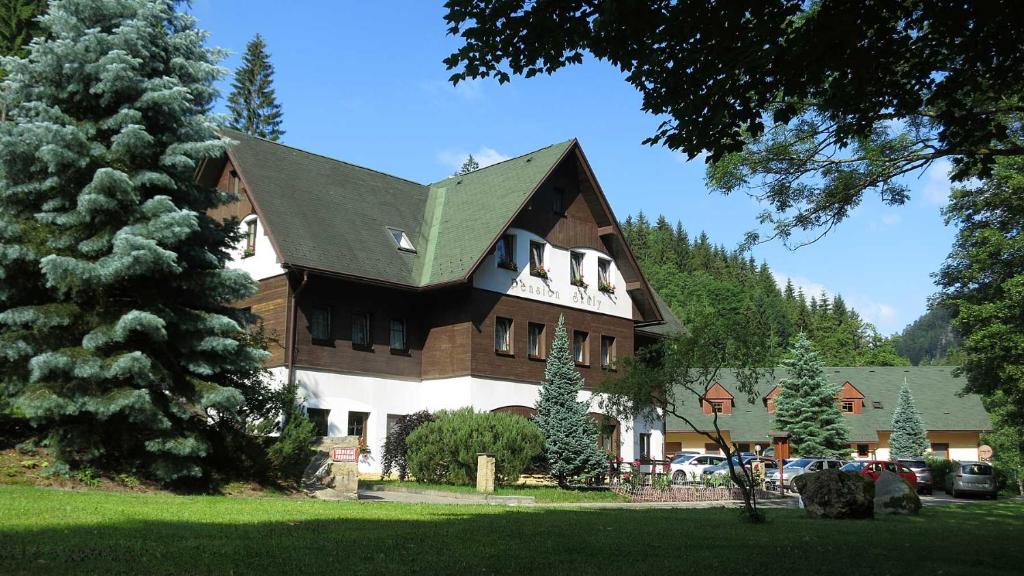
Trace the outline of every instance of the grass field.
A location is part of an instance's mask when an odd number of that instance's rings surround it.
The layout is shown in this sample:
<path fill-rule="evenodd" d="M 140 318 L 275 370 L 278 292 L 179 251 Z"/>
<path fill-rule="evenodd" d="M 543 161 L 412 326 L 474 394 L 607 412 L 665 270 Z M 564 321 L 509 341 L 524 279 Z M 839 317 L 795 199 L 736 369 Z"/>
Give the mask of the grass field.
<path fill-rule="evenodd" d="M 561 489 L 556 486 L 525 485 L 496 487 L 494 494 L 502 496 L 533 496 L 537 503 L 608 502 L 625 502 L 626 498 L 606 489 L 597 489 L 589 490 L 585 489 L 573 490 Z M 474 486 L 460 486 L 411 482 L 400 482 L 393 480 L 360 480 L 360 486 L 383 485 L 446 492 L 452 492 L 468 494 L 478 494 Z"/>
<path fill-rule="evenodd" d="M 448 574 L 744 574 L 899 574 L 965 574 L 978 575 L 1019 574 L 1024 561 L 1024 504 L 1018 501 L 926 508 L 919 517 L 863 521 L 814 521 L 797 510 L 769 510 L 769 523 L 756 526 L 741 523 L 732 509 L 668 510 L 578 510 L 467 506 L 425 506 L 388 503 L 307 501 L 277 498 L 241 498 L 69 491 L 29 487 L 0 487 L 0 574 Z"/>

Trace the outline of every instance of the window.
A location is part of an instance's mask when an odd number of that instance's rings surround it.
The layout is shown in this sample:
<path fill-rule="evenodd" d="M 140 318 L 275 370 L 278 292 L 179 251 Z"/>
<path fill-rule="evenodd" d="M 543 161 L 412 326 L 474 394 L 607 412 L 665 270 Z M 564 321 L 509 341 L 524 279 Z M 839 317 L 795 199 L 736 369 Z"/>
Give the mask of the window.
<path fill-rule="evenodd" d="M 648 461 L 651 457 L 651 433 L 641 433 L 639 436 L 639 459 L 642 461 Z"/>
<path fill-rule="evenodd" d="M 510 355 L 513 353 L 512 344 L 512 332 L 513 322 L 511 319 L 498 317 L 495 323 L 495 351 L 500 354 L 505 354 Z"/>
<path fill-rule="evenodd" d="M 751 452 L 750 445 L 749 443 L 738 443 L 736 446 L 738 451 L 741 453 L 749 453 Z"/>
<path fill-rule="evenodd" d="M 365 439 L 366 430 L 366 426 L 369 414 L 364 412 L 350 412 L 348 414 L 348 421 L 347 436 L 356 436 Z"/>
<path fill-rule="evenodd" d="M 872 405 L 874 409 L 882 409 L 883 405 L 881 401 L 874 401 L 873 400 Z"/>
<path fill-rule="evenodd" d="M 704 447 L 705 453 L 710 454 L 719 454 L 721 450 L 720 446 L 716 443 L 706 443 Z"/>
<path fill-rule="evenodd" d="M 841 404 L 841 409 L 843 413 L 850 414 L 854 413 L 854 401 L 843 400 Z"/>
<path fill-rule="evenodd" d="M 588 345 L 588 333 L 581 331 L 574 331 L 573 336 L 573 350 L 575 363 L 579 365 L 585 365 L 589 364 Z"/>
<path fill-rule="evenodd" d="M 404 415 L 396 414 L 387 414 L 386 419 L 386 430 L 388 434 L 395 430 L 398 425 L 400 420 L 404 417 Z"/>
<path fill-rule="evenodd" d="M 243 257 L 253 256 L 255 254 L 257 230 L 257 218 L 254 217 L 249 219 L 245 222 L 246 230 L 246 244 L 243 253 Z"/>
<path fill-rule="evenodd" d="M 544 243 L 532 241 L 530 243 L 530 271 L 531 275 L 538 276 L 543 278 L 547 278 L 547 271 L 544 267 Z"/>
<path fill-rule="evenodd" d="M 932 456 L 937 459 L 948 460 L 949 456 L 949 443 L 932 443 L 931 446 Z"/>
<path fill-rule="evenodd" d="M 869 457 L 869 445 L 862 443 L 857 445 L 857 453 L 859 457 Z"/>
<path fill-rule="evenodd" d="M 331 308 L 324 306 L 315 306 L 311 308 L 309 323 L 312 338 L 314 342 L 327 342 L 333 340 L 331 321 Z"/>
<path fill-rule="evenodd" d="M 515 236 L 510 234 L 504 234 L 498 241 L 496 248 L 497 266 L 512 270 L 517 270 L 515 259 Z"/>
<path fill-rule="evenodd" d="M 240 182 L 240 178 L 237 172 L 231 170 L 229 179 L 230 183 L 231 192 L 235 194 L 239 194 L 241 189 Z"/>
<path fill-rule="evenodd" d="M 720 414 L 724 412 L 724 403 L 721 401 L 710 401 L 711 408 L 713 413 Z"/>
<path fill-rule="evenodd" d="M 545 358 L 545 347 L 544 336 L 545 328 L 544 324 L 528 323 L 528 354 L 530 358 L 539 359 Z"/>
<path fill-rule="evenodd" d="M 311 408 L 306 409 L 307 416 L 314 425 L 317 437 L 318 436 L 324 437 L 329 435 L 329 409 Z"/>
<path fill-rule="evenodd" d="M 358 312 L 352 314 L 352 345 L 356 348 L 370 348 L 372 345 L 371 320 L 370 314 Z"/>
<path fill-rule="evenodd" d="M 611 276 L 610 272 L 611 264 L 611 260 L 601 258 L 598 262 L 598 287 L 600 291 L 610 292 L 614 291 L 614 287 L 611 281 Z"/>
<path fill-rule="evenodd" d="M 404 352 L 408 350 L 406 327 L 406 323 L 404 319 L 392 319 L 390 322 L 390 350 L 397 352 Z"/>
<path fill-rule="evenodd" d="M 570 283 L 575 286 L 586 288 L 587 286 L 583 278 L 583 268 L 584 254 L 581 252 L 572 251 L 570 254 Z"/>
<path fill-rule="evenodd" d="M 605 368 L 614 369 L 615 367 L 616 356 L 615 345 L 615 338 L 611 336 L 601 336 L 601 366 Z"/>
<path fill-rule="evenodd" d="M 405 232 L 403 230 L 390 227 L 386 228 L 399 250 L 416 253 L 416 249 Z"/>
<path fill-rule="evenodd" d="M 564 214 L 566 211 L 566 194 L 564 189 L 556 186 L 553 191 L 553 202 L 552 207 L 554 212 L 558 214 Z"/>

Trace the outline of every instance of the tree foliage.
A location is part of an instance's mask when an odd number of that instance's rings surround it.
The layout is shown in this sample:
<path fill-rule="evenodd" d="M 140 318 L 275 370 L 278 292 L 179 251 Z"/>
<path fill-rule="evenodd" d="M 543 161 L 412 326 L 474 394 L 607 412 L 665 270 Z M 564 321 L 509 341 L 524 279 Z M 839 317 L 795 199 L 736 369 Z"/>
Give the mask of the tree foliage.
<path fill-rule="evenodd" d="M 830 383 L 825 375 L 824 364 L 810 342 L 802 333 L 794 340 L 792 357 L 782 364 L 788 369 L 788 377 L 779 384 L 779 393 L 776 399 L 775 427 L 790 433 L 789 442 L 793 453 L 806 456 L 844 456 L 849 453 L 848 428 L 836 401 L 836 395 L 839 390 L 838 385 Z"/>
<path fill-rule="evenodd" d="M 910 389 L 905 380 L 901 387 L 898 399 L 891 420 L 890 453 L 893 458 L 914 458 L 923 456 L 929 448 L 926 432 L 920 413 L 916 409 Z"/>
<path fill-rule="evenodd" d="M 47 5 L 46 0 L 0 0 L 0 56 L 16 56 L 23 57 L 26 53 L 28 44 L 40 31 L 37 19 L 45 10 Z"/>
<path fill-rule="evenodd" d="M 388 430 L 382 452 L 381 469 L 382 478 L 388 477 L 394 469 L 398 475 L 400 481 L 406 481 L 409 472 L 408 461 L 408 436 L 415 430 L 425 423 L 433 421 L 434 417 L 430 412 L 423 410 L 412 414 L 400 416 L 393 427 Z"/>
<path fill-rule="evenodd" d="M 479 169 L 480 165 L 471 153 L 468 156 L 459 169 L 456 173 L 456 175 L 461 175 L 469 173 Z"/>
<path fill-rule="evenodd" d="M 593 479 L 605 473 L 608 465 L 606 456 L 598 444 L 598 430 L 593 420 L 588 416 L 591 403 L 577 399 L 584 383 L 583 378 L 575 366 L 570 351 L 564 316 L 560 316 L 554 335 L 536 407 L 537 412 L 535 421 L 544 438 L 544 455 L 549 473 L 563 488 L 574 481 Z"/>
<path fill-rule="evenodd" d="M 673 228 L 662 215 L 652 224 L 642 212 L 635 218 L 627 217 L 621 228 L 647 279 L 681 319 L 688 317 L 694 307 L 705 301 L 716 301 L 750 309 L 759 319 L 759 323 L 746 329 L 772 345 L 778 356 L 768 365 L 777 365 L 799 331 L 805 333 L 819 351 L 828 366 L 908 365 L 894 350 L 895 339 L 883 337 L 838 295 L 806 295 L 790 282 L 780 288 L 766 263 L 759 263 L 737 251 L 730 251 L 714 244 L 704 232 L 691 239 L 680 223 Z M 724 338 L 735 339 L 737 334 L 725 333 Z"/>
<path fill-rule="evenodd" d="M 32 44 L 25 59 L 6 58 L 9 121 L 0 123 L 0 318 L 0 375 L 4 396 L 15 398 L 18 412 L 49 436 L 50 446 L 62 464 L 135 466 L 163 482 L 202 474 L 219 423 L 239 419 L 245 396 L 235 385 L 258 371 L 266 353 L 252 346 L 239 324 L 247 318 L 228 305 L 256 291 L 249 275 L 224 268 L 238 233 L 233 223 L 223 224 L 205 215 L 227 198 L 194 182 L 196 165 L 225 151 L 202 107 L 213 98 L 217 54 L 203 45 L 205 37 L 190 17 L 174 12 L 170 2 L 134 0 L 54 0 L 41 20 L 45 35 Z"/>
<path fill-rule="evenodd" d="M 231 92 L 228 97 L 229 126 L 251 135 L 277 142 L 285 133 L 281 128 L 283 112 L 277 100 L 273 84 L 274 67 L 266 50 L 267 46 L 261 35 L 257 34 L 246 46 L 241 66 L 236 70 Z"/>
<path fill-rule="evenodd" d="M 507 83 L 513 74 L 528 77 L 582 63 L 586 54 L 614 65 L 643 96 L 642 110 L 663 119 L 647 143 L 660 143 L 694 158 L 707 152 L 710 184 L 722 191 L 744 190 L 770 205 L 760 220 L 771 227 L 770 236 L 788 238 L 797 231 L 814 231 L 810 239 L 844 219 L 869 191 L 891 206 L 904 203 L 909 196 L 897 177 L 949 157 L 957 181 L 973 171 L 988 172 L 996 158 L 1024 155 L 1024 148 L 1005 138 L 1017 125 L 1008 115 L 1021 112 L 1024 87 L 1024 15 L 1016 1 L 964 2 L 917 0 L 881 3 L 834 0 L 748 0 L 723 4 L 686 0 L 633 3 L 575 0 L 554 3 L 494 0 L 448 0 L 445 18 L 450 32 L 464 43 L 445 60 L 453 82 L 488 76 Z M 761 233 L 751 233 L 749 242 L 761 241 Z"/>
<path fill-rule="evenodd" d="M 904 329 L 895 344 L 896 351 L 915 365 L 949 365 L 958 363 L 960 340 L 959 334 L 952 327 L 952 314 L 948 306 L 934 305 L 924 314 Z"/>

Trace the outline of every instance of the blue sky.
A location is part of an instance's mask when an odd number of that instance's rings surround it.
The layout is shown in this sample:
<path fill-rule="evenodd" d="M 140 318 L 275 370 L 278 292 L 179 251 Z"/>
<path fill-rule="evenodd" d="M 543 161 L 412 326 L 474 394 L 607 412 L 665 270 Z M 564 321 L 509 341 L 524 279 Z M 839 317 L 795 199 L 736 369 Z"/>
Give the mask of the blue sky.
<path fill-rule="evenodd" d="M 234 70 L 247 41 L 258 31 L 266 38 L 276 70 L 275 85 L 284 110 L 285 143 L 425 183 L 441 179 L 452 172 L 469 152 L 483 161 L 495 161 L 574 137 L 579 139 L 618 218 L 644 210 L 652 219 L 662 213 L 673 223 L 679 220 L 692 235 L 704 229 L 714 241 L 733 248 L 754 225 L 760 207 L 745 195 L 723 196 L 706 191 L 703 164 L 663 148 L 643 146 L 640 141 L 654 132 L 658 120 L 640 111 L 641 98 L 615 68 L 592 60 L 549 77 L 516 78 L 508 85 L 482 80 L 451 87 L 442 59 L 458 46 L 457 39 L 447 36 L 441 1 L 362 2 L 317 0 L 302 1 L 302 9 L 264 0 L 194 0 L 192 11 L 211 34 L 210 44 L 232 52 L 223 65 Z M 899 331 L 925 311 L 927 297 L 936 291 L 930 275 L 942 264 L 952 242 L 953 230 L 944 226 L 940 213 L 949 189 L 941 165 L 906 180 L 912 189 L 912 202 L 901 208 L 884 208 L 876 197 L 867 197 L 851 218 L 819 242 L 792 252 L 777 242 L 755 247 L 754 257 L 767 261 L 777 277 L 790 277 L 809 292 L 838 293 L 885 334 Z M 231 79 L 223 81 L 225 95 Z"/>

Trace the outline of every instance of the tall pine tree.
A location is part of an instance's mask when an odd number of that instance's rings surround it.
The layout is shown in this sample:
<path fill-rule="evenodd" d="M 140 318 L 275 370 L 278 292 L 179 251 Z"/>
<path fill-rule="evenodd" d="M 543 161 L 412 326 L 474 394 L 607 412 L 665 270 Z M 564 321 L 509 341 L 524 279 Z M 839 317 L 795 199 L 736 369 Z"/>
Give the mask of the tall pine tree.
<path fill-rule="evenodd" d="M 775 428 L 791 433 L 789 440 L 794 453 L 807 456 L 837 456 L 849 453 L 848 428 L 836 401 L 838 386 L 829 383 L 825 375 L 824 366 L 805 334 L 801 333 L 796 336 L 791 358 L 783 363 L 788 370 L 788 376 L 780 385 L 781 389 L 776 401 Z"/>
<path fill-rule="evenodd" d="M 583 379 L 574 364 L 570 351 L 564 317 L 560 317 L 547 361 L 544 378 L 536 408 L 537 412 L 535 420 L 545 439 L 544 452 L 551 476 L 563 487 L 575 480 L 593 478 L 603 473 L 607 468 L 606 456 L 598 445 L 598 432 L 594 422 L 588 415 L 590 403 L 576 399 L 583 386 Z"/>
<path fill-rule="evenodd" d="M 922 456 L 929 447 L 925 429 L 920 414 L 916 409 L 910 389 L 905 380 L 901 387 L 897 403 L 891 420 L 890 453 L 893 458 L 914 458 Z"/>
<path fill-rule="evenodd" d="M 14 396 L 18 412 L 47 435 L 60 467 L 77 464 L 131 467 L 164 481 L 202 474 L 212 439 L 222 423 L 236 417 L 244 398 L 231 384 L 256 373 L 265 353 L 247 345 L 240 314 L 228 305 L 256 291 L 249 275 L 224 268 L 238 233 L 205 214 L 224 201 L 223 195 L 195 183 L 194 174 L 200 161 L 224 154 L 224 145 L 199 109 L 215 95 L 216 52 L 203 46 L 206 34 L 196 28 L 193 18 L 175 12 L 169 0 L 54 0 L 42 21 L 44 33 L 24 59 L 4 58 L 11 105 L 7 122 L 0 124 L 0 347 L 3 393 Z"/>
<path fill-rule="evenodd" d="M 229 126 L 254 136 L 276 141 L 286 133 L 281 129 L 282 119 L 282 109 L 276 98 L 273 82 L 274 68 L 266 50 L 267 46 L 261 35 L 257 34 L 247 45 L 241 66 L 236 70 L 231 92 L 228 98 Z"/>
<path fill-rule="evenodd" d="M 469 154 L 467 158 L 456 173 L 455 175 L 462 175 L 478 170 L 480 167 L 478 161 L 474 158 L 472 154 Z"/>

